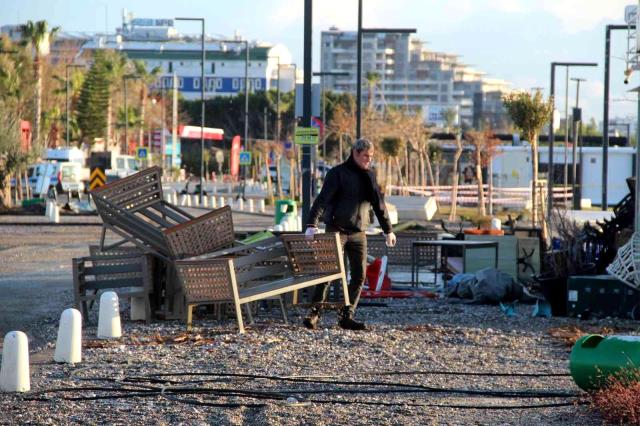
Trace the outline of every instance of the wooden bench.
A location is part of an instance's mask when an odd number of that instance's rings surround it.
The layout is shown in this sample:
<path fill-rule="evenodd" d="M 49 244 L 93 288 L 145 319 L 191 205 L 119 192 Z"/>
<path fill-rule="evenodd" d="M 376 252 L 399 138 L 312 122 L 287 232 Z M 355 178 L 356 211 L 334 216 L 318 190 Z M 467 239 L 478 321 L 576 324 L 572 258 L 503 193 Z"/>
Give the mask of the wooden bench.
<path fill-rule="evenodd" d="M 72 265 L 75 305 L 82 313 L 87 321 L 89 308 L 87 304 L 98 299 L 99 292 L 103 290 L 115 290 L 120 297 L 142 298 L 145 306 L 145 321 L 150 321 L 152 315 L 150 297 L 153 291 L 149 265 L 147 256 L 139 253 L 106 253 L 102 252 L 88 257 L 73 258 Z"/>
<path fill-rule="evenodd" d="M 215 210 L 198 217 L 194 217 L 183 210 L 163 200 L 161 177 L 162 171 L 159 167 L 152 167 L 133 175 L 110 183 L 91 192 L 97 210 L 103 221 L 103 227 L 100 245 L 104 251 L 129 242 L 168 261 L 207 253 L 235 245 L 235 239 L 231 210 L 228 206 Z M 108 246 L 105 244 L 105 236 L 108 229 L 124 239 Z"/>
<path fill-rule="evenodd" d="M 241 306 L 248 303 L 274 297 L 305 288 L 338 280 L 342 283 L 345 305 L 349 305 L 349 297 L 341 245 L 338 233 L 317 234 L 313 240 L 307 240 L 304 235 L 281 235 L 282 245 L 275 244 L 251 254 L 235 258 L 195 259 L 180 260 L 175 263 L 179 280 L 182 284 L 185 297 L 187 328 L 191 327 L 193 306 L 228 301 L 234 304 L 239 331 L 244 334 L 244 327 Z"/>

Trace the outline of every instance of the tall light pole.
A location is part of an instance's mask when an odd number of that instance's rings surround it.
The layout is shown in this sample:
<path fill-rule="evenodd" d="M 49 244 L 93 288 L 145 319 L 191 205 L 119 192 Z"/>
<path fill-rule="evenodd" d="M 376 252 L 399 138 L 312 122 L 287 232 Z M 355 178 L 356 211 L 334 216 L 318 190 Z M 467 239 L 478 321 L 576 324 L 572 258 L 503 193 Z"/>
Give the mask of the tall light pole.
<path fill-rule="evenodd" d="M 577 210 L 580 206 L 581 190 L 580 191 L 580 197 L 578 197 L 577 186 L 577 157 L 576 146 L 579 140 L 579 131 L 581 119 L 578 115 L 579 111 L 579 99 L 580 83 L 587 80 L 581 78 L 571 78 L 571 80 L 576 82 L 576 102 L 573 117 L 573 138 L 574 140 L 572 146 L 572 184 L 573 204 L 573 208 Z M 581 158 L 581 164 L 582 162 L 582 156 Z"/>
<path fill-rule="evenodd" d="M 276 92 L 277 90 L 276 101 L 276 141 L 280 143 L 280 64 L 280 55 L 276 56 L 268 56 L 267 59 L 271 59 L 273 58 L 277 59 L 277 83 Z M 265 122 L 266 124 L 266 119 Z"/>
<path fill-rule="evenodd" d="M 362 0 L 358 0 L 358 19 L 357 42 L 357 57 L 356 100 L 356 139 L 361 138 L 361 113 L 362 83 L 362 35 L 365 33 L 394 33 L 407 34 L 416 33 L 416 28 L 370 28 L 366 29 L 362 27 Z"/>
<path fill-rule="evenodd" d="M 553 118 L 551 118 L 549 126 L 549 151 L 547 188 L 548 192 L 547 197 L 547 217 L 551 217 L 553 210 L 553 165 L 554 161 L 553 157 L 554 137 Z M 555 101 L 554 97 L 555 93 L 555 70 L 556 66 L 575 67 L 596 67 L 598 63 L 572 62 L 551 62 L 551 70 L 550 77 L 551 75 L 550 88 L 550 97 L 552 101 L 552 111 L 555 111 Z"/>
<path fill-rule="evenodd" d="M 323 129 L 326 128 L 326 104 L 325 85 L 325 81 L 324 77 L 329 76 L 348 76 L 351 74 L 347 72 L 329 71 L 321 71 L 319 72 L 314 72 L 312 76 L 317 76 L 321 77 L 321 85 L 322 107 L 322 117 Z M 323 158 L 326 165 L 326 132 L 323 130 L 322 138 L 323 140 Z"/>
<path fill-rule="evenodd" d="M 302 126 L 307 127 L 311 126 L 312 64 L 312 0 L 304 0 L 304 7 L 303 67 L 304 71 L 303 88 L 303 109 Z M 312 189 L 311 168 L 311 146 L 306 144 L 302 146 L 302 218 L 303 224 L 308 223 L 310 209 Z"/>
<path fill-rule="evenodd" d="M 179 17 L 175 20 L 188 21 L 197 21 L 201 22 L 201 52 L 202 56 L 201 61 L 201 78 L 200 82 L 201 90 L 201 147 L 200 170 L 200 179 L 199 183 L 200 185 L 199 200 L 201 206 L 203 203 L 203 189 L 204 167 L 204 139 L 205 117 L 205 75 L 204 73 L 206 56 L 205 45 L 205 18 L 193 18 Z"/>
<path fill-rule="evenodd" d="M 637 28 L 634 24 L 627 25 L 607 25 L 605 33 L 605 52 L 604 73 L 603 126 L 603 154 L 602 177 L 602 196 L 601 207 L 604 212 L 608 207 L 608 192 L 607 188 L 608 176 L 608 160 L 609 138 L 609 105 L 610 67 L 610 57 L 611 35 L 611 31 L 616 30 L 624 30 L 626 31 Z"/>
<path fill-rule="evenodd" d="M 70 108 L 69 101 L 69 68 L 84 68 L 84 65 L 76 64 L 67 64 L 65 67 L 65 102 L 66 116 L 65 114 L 66 120 L 66 146 L 69 147 L 70 143 L 70 121 L 69 112 Z"/>

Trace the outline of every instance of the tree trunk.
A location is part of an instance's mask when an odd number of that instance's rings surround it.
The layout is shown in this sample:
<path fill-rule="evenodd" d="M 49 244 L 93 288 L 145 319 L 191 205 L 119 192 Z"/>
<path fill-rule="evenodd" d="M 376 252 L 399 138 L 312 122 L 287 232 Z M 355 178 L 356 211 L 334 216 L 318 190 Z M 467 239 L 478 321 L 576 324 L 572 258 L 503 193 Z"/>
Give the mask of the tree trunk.
<path fill-rule="evenodd" d="M 290 198 L 295 200 L 296 198 L 296 187 L 295 170 L 296 166 L 295 165 L 295 160 L 293 156 L 290 159 Z"/>
<path fill-rule="evenodd" d="M 424 152 L 420 150 L 419 154 L 419 158 L 420 178 L 420 186 L 424 188 L 425 186 L 426 188 L 426 176 L 425 171 Z"/>
<path fill-rule="evenodd" d="M 435 185 L 435 181 L 430 157 L 428 151 L 425 156 L 428 175 L 430 181 L 433 188 L 432 192 L 434 197 L 435 197 L 437 204 L 438 189 Z"/>
<path fill-rule="evenodd" d="M 8 174 L 4 176 L 2 184 L 2 189 L 0 192 L 0 205 L 6 208 L 9 208 L 13 206 L 11 194 L 11 176 L 12 175 Z"/>
<path fill-rule="evenodd" d="M 276 158 L 276 164 L 277 184 L 278 196 L 281 200 L 283 197 L 282 181 L 281 174 L 281 170 L 280 166 L 281 156 L 277 155 Z"/>
<path fill-rule="evenodd" d="M 40 60 L 36 56 L 34 64 L 34 75 L 36 83 L 35 106 L 34 128 L 35 132 L 35 146 L 39 146 L 41 139 L 41 125 L 42 103 L 42 81 L 40 65 Z"/>
<path fill-rule="evenodd" d="M 538 218 L 537 217 L 537 193 L 538 171 L 538 158 L 537 139 L 537 135 L 534 131 L 529 135 L 529 139 L 531 144 L 532 172 L 532 226 L 535 227 L 537 223 Z M 550 171 L 550 177 L 552 177 L 552 173 Z"/>
<path fill-rule="evenodd" d="M 493 171 L 492 158 L 493 157 L 489 156 L 488 161 L 488 211 L 489 215 L 493 215 Z"/>
<path fill-rule="evenodd" d="M 108 147 L 111 142 L 112 135 L 112 114 L 113 100 L 111 94 L 110 94 L 108 98 L 107 113 L 107 128 L 106 143 Z"/>
<path fill-rule="evenodd" d="M 481 151 L 479 146 L 476 146 L 476 175 L 478 190 L 478 214 L 481 216 L 486 216 L 485 203 L 484 191 L 483 184 L 481 158 Z"/>
<path fill-rule="evenodd" d="M 146 96 L 144 85 L 140 92 L 140 100 L 141 104 L 140 113 L 140 119 L 138 137 L 138 147 L 142 147 L 143 145 L 144 126 L 145 118 Z"/>
<path fill-rule="evenodd" d="M 264 160 L 266 172 L 267 182 L 267 186 L 268 196 L 270 200 L 272 207 L 275 203 L 275 200 L 274 200 L 272 184 L 270 173 L 269 162 L 269 155 L 265 151 L 264 156 Z"/>
<path fill-rule="evenodd" d="M 451 221 L 455 220 L 456 216 L 457 198 L 459 175 L 458 168 L 459 160 L 462 154 L 463 150 L 461 140 L 461 136 L 457 134 L 456 139 L 456 151 L 454 155 L 452 178 L 451 206 L 449 218 L 450 222 Z"/>
<path fill-rule="evenodd" d="M 400 165 L 399 159 L 396 155 L 396 157 L 394 157 L 398 173 L 400 187 L 404 193 L 405 188 L 405 185 Z"/>

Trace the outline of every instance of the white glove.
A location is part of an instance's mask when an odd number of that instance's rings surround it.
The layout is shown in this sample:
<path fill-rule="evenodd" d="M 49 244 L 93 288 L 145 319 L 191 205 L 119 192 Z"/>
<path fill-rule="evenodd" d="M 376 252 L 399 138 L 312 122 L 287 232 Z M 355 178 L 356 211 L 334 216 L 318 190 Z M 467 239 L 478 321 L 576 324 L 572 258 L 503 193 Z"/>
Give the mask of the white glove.
<path fill-rule="evenodd" d="M 396 237 L 394 233 L 393 232 L 389 232 L 391 233 L 385 234 L 386 238 L 386 246 L 389 247 L 394 247 L 396 244 Z"/>
<path fill-rule="evenodd" d="M 318 233 L 318 229 L 319 228 L 310 226 L 308 227 L 307 228 L 305 234 L 306 239 L 309 240 L 313 240 L 315 234 Z"/>

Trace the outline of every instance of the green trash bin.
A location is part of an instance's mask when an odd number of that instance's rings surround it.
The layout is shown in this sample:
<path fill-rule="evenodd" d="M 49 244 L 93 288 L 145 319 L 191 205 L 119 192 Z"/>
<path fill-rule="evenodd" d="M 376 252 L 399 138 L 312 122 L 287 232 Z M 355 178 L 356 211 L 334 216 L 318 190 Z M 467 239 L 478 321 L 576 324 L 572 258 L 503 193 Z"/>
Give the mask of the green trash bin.
<path fill-rule="evenodd" d="M 640 376 L 640 336 L 605 336 L 594 334 L 581 337 L 575 344 L 570 355 L 570 372 L 575 383 L 583 390 L 596 390 L 606 386 L 609 378 L 614 377 L 624 381 L 638 380 Z"/>
<path fill-rule="evenodd" d="M 283 217 L 287 214 L 292 214 L 297 217 L 297 205 L 294 200 L 286 199 L 280 200 L 275 200 L 275 225 L 280 224 Z"/>

